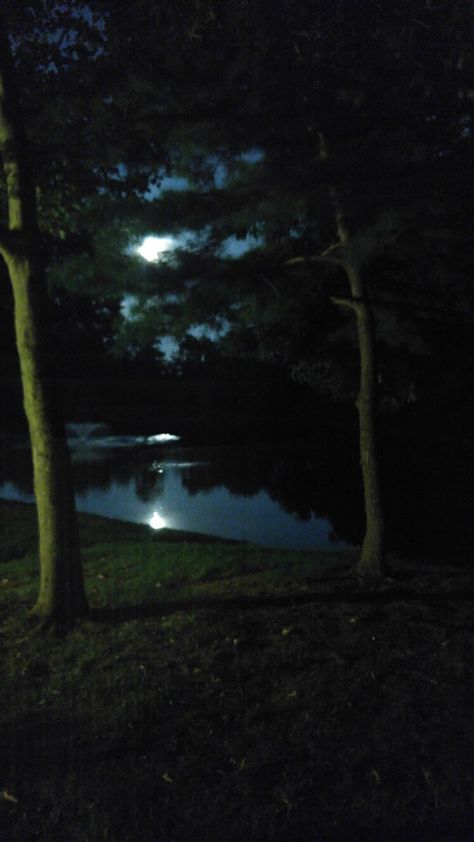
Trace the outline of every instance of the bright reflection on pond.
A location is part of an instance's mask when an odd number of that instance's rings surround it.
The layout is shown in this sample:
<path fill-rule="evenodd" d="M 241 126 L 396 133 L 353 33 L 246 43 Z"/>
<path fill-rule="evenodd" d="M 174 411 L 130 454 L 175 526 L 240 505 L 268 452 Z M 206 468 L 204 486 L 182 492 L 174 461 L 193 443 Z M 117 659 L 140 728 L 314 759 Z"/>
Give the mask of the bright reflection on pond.
<path fill-rule="evenodd" d="M 163 517 L 160 516 L 158 512 L 155 511 L 152 517 L 149 522 L 150 527 L 155 530 L 158 530 L 166 527 L 166 522 Z"/>

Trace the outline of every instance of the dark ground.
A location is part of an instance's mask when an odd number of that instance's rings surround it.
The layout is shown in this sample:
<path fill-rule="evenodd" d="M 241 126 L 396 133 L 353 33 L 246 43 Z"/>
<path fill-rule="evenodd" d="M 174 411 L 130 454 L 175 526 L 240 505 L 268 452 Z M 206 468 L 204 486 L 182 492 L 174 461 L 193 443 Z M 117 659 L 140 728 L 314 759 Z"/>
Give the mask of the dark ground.
<path fill-rule="evenodd" d="M 24 610 L 34 592 L 34 559 L 4 562 L 1 584 L 1 712 L 0 839 L 4 842 L 104 840 L 120 842 L 344 842 L 467 842 L 474 839 L 474 719 L 472 706 L 474 683 L 474 576 L 454 570 L 398 570 L 396 578 L 370 587 L 348 573 L 319 566 L 317 554 L 279 554 L 272 566 L 272 551 L 227 544 L 137 544 L 137 526 L 129 536 L 116 534 L 116 544 L 84 540 L 88 591 L 96 613 L 64 640 L 32 636 L 24 626 Z M 142 585 L 135 584 L 139 559 Z M 131 561 L 132 547 L 142 554 Z"/>

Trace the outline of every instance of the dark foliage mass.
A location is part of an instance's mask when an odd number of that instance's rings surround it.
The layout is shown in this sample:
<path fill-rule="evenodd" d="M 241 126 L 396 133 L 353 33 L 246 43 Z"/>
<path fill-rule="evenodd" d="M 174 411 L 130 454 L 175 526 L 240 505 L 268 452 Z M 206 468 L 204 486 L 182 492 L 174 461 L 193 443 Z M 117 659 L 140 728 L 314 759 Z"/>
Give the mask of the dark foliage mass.
<path fill-rule="evenodd" d="M 283 372 L 321 391 L 329 400 L 352 401 L 358 391 L 353 319 L 330 300 L 344 295 L 346 280 L 340 265 L 319 260 L 333 243 L 336 231 L 329 186 L 336 185 L 372 299 L 378 326 L 381 406 L 390 412 L 414 403 L 424 408 L 439 401 L 441 413 L 459 413 L 471 364 L 468 346 L 473 310 L 468 271 L 473 259 L 469 222 L 473 203 L 471 137 L 472 12 L 465 0 L 434 6 L 424 0 L 359 4 L 284 0 L 275 12 L 264 2 L 159 4 L 144 0 L 137 2 L 131 27 L 128 4 L 95 2 L 66 10 L 41 0 L 23 5 L 6 3 L 39 195 L 39 211 L 54 284 L 76 291 L 70 302 L 58 292 L 70 314 L 78 295 L 92 296 L 85 326 L 93 348 L 100 319 L 106 348 L 117 342 L 120 355 L 137 356 L 145 345 L 148 363 L 161 361 L 153 345 L 163 332 L 183 336 L 190 324 L 205 323 L 228 330 L 222 341 L 228 355 L 265 356 Z M 181 248 L 174 260 L 144 268 L 125 254 L 127 245 L 146 231 L 179 232 L 184 228 L 200 235 L 191 252 Z M 128 292 L 136 293 L 142 303 L 134 323 L 104 322 L 103 299 Z M 145 189 L 160 185 L 167 174 L 183 176 L 191 189 L 164 193 L 158 201 L 142 201 Z M 222 259 L 221 243 L 253 235 L 253 248 L 237 260 Z M 321 159 L 321 135 L 327 145 L 329 160 Z M 80 347 L 69 355 L 88 363 Z M 75 329 L 68 340 L 85 345 Z M 59 338 L 64 316 L 57 308 Z"/>
<path fill-rule="evenodd" d="M 368 280 L 380 328 L 383 400 L 391 409 L 410 401 L 421 386 L 424 357 L 436 352 L 436 366 L 443 362 L 432 336 L 445 312 L 461 328 L 472 312 L 465 265 L 472 259 L 469 225 L 471 155 L 469 74 L 472 60 L 467 40 L 473 18 L 465 2 L 434 8 L 426 2 L 410 2 L 394 10 L 390 3 L 361 5 L 283 2 L 274 15 L 264 3 L 185 5 L 177 15 L 142 3 L 137 23 L 141 36 L 133 59 L 139 68 L 129 92 L 129 108 L 142 118 L 151 78 L 164 82 L 154 97 L 156 112 L 145 117 L 166 148 L 175 172 L 185 176 L 194 191 L 167 194 L 150 208 L 149 224 L 173 232 L 186 225 L 205 232 L 205 243 L 190 254 L 180 253 L 175 262 L 149 273 L 147 317 L 164 329 L 181 332 L 186 324 L 201 320 L 216 325 L 223 319 L 231 323 L 232 349 L 269 355 L 294 375 L 338 398 L 356 393 L 356 371 L 350 360 L 354 336 L 349 318 L 342 319 L 328 298 L 343 294 L 346 282 L 339 266 L 316 261 L 334 243 L 335 227 L 329 195 L 332 182 L 342 196 L 353 245 Z M 221 260 L 217 247 L 231 235 L 244 239 L 249 233 L 259 238 L 259 246 L 238 261 Z M 321 159 L 321 135 L 329 151 L 329 162 Z M 178 53 L 177 34 L 186 44 L 185 57 Z M 124 22 L 119 12 L 109 19 L 120 29 Z M 157 48 L 154 25 L 164 34 Z M 459 365 L 459 378 L 465 377 L 467 366 Z"/>

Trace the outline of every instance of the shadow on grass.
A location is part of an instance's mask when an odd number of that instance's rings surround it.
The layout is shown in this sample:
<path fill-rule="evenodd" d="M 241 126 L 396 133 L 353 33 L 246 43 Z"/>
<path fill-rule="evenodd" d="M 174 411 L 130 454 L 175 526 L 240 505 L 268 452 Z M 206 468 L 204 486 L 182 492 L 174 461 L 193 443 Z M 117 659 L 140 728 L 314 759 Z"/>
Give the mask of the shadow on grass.
<path fill-rule="evenodd" d="M 468 603 L 474 600 L 474 589 L 467 589 L 427 593 L 421 590 L 394 588 L 381 591 L 371 590 L 355 592 L 343 589 L 325 592 L 307 592 L 303 594 L 245 597 L 212 597 L 205 596 L 192 598 L 174 599 L 136 604 L 125 604 L 115 608 L 105 607 L 92 609 L 90 619 L 100 622 L 115 624 L 128 621 L 167 616 L 176 612 L 187 612 L 201 609 L 242 611 L 256 609 L 273 609 L 288 608 L 311 604 L 331 605 L 339 603 L 380 606 L 396 602 L 419 603 L 435 607 L 442 607 L 450 603 Z"/>

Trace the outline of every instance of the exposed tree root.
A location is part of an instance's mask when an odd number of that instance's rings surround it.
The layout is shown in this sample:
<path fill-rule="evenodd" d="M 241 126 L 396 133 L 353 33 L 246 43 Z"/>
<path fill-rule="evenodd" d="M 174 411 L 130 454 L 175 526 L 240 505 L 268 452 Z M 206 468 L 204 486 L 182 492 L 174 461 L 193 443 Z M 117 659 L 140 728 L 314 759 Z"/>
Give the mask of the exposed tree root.
<path fill-rule="evenodd" d="M 68 634 L 79 622 L 87 617 L 89 612 L 87 607 L 83 607 L 73 613 L 65 614 L 64 610 L 52 610 L 46 611 L 37 604 L 28 612 L 27 618 L 28 624 L 31 628 L 31 633 L 37 635 L 44 635 L 52 637 L 62 637 Z"/>

